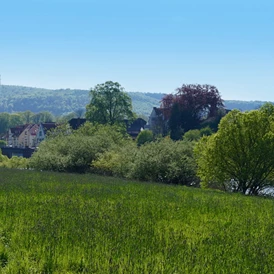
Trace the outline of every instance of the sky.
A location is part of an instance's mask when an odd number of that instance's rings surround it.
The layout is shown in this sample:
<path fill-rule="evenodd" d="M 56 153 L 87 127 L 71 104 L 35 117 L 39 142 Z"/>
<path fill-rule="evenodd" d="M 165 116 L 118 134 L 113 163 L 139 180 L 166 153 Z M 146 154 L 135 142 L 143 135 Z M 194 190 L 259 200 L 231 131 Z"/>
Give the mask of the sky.
<path fill-rule="evenodd" d="M 253 100 L 274 101 L 274 1 L 233 0 L 227 1 L 203 0 L 156 0 L 123 1 L 97 0 L 1 0 L 0 5 L 0 72 L 3 85 L 18 85 L 54 89 L 67 88 L 76 89 L 89 89 L 106 81 L 117 81 L 128 91 L 171 93 L 184 84 L 209 84 L 217 87 L 224 100 Z"/>

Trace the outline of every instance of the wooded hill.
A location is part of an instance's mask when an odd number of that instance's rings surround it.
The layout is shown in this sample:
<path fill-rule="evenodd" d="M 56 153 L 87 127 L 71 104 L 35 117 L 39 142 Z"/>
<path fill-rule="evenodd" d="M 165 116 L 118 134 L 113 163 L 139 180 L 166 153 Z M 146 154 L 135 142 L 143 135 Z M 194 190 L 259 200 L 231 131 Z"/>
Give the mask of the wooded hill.
<path fill-rule="evenodd" d="M 90 100 L 88 90 L 72 89 L 62 89 L 54 90 L 39 88 L 6 85 L 2 85 L 0 89 L 0 112 L 6 112 L 10 113 L 15 112 L 19 112 L 29 110 L 35 113 L 44 111 L 48 111 L 55 115 L 60 115 L 69 113 L 86 107 Z M 138 114 L 149 116 L 153 107 L 158 106 L 163 96 L 161 93 L 151 93 L 130 92 L 128 93 L 132 99 L 134 111 Z"/>
<path fill-rule="evenodd" d="M 29 110 L 35 113 L 44 111 L 48 111 L 55 115 L 60 115 L 67 114 L 86 107 L 90 100 L 88 90 L 74 89 L 63 89 L 53 90 L 41 88 L 6 85 L 2 85 L 0 88 L 0 112 L 6 112 L 10 113 L 15 112 L 19 112 Z M 132 100 L 133 106 L 133 110 L 139 115 L 149 116 L 153 107 L 158 107 L 164 94 L 158 93 L 128 92 Z M 244 111 L 258 108 L 265 102 L 261 101 L 249 101 L 225 100 L 225 107 L 228 109 L 238 109 Z"/>

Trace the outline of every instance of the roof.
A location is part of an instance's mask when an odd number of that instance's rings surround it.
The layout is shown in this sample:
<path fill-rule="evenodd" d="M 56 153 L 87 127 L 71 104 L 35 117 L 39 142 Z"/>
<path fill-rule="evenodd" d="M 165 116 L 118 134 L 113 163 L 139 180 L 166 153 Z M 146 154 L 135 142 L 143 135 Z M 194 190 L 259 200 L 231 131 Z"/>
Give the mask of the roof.
<path fill-rule="evenodd" d="M 47 123 L 41 123 L 42 128 L 43 126 L 44 132 L 45 132 L 52 129 L 56 128 L 58 125 L 57 123 L 53 122 L 49 122 Z"/>
<path fill-rule="evenodd" d="M 73 130 L 74 130 L 78 129 L 81 125 L 85 123 L 87 120 L 83 118 L 72 118 L 69 122 L 69 124 Z"/>
<path fill-rule="evenodd" d="M 127 132 L 134 140 L 138 135 L 144 128 L 147 122 L 144 119 L 140 118 L 136 118 L 138 119 L 134 120 L 130 125 L 128 120 L 124 120 L 126 124 L 127 128 Z"/>
<path fill-rule="evenodd" d="M 28 127 L 29 127 L 29 124 L 24 124 L 26 125 L 22 125 L 11 128 L 10 129 L 11 132 L 14 136 L 19 137 L 20 134 Z"/>
<path fill-rule="evenodd" d="M 144 119 L 140 118 L 137 118 L 137 119 L 133 121 L 129 126 L 128 124 L 127 132 L 139 131 L 140 133 L 141 128 L 144 128 L 147 123 Z"/>
<path fill-rule="evenodd" d="M 37 124 L 33 124 L 30 128 L 29 130 L 31 135 L 36 135 L 39 128 L 39 127 Z"/>

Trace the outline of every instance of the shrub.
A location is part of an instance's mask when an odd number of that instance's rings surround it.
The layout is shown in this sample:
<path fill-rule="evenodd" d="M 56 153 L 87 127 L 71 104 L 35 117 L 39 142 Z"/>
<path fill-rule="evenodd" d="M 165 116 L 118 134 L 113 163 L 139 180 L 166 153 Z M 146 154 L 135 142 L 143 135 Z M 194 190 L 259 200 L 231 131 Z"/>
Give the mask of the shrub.
<path fill-rule="evenodd" d="M 137 137 L 136 142 L 137 140 L 137 145 L 140 146 L 148 142 L 154 141 L 153 140 L 153 132 L 150 130 L 145 130 L 141 131 Z"/>
<path fill-rule="evenodd" d="M 187 185 L 198 185 L 198 180 L 196 176 L 196 165 L 193 156 L 193 148 L 191 142 L 179 141 L 175 142 L 169 139 L 163 139 L 156 142 L 146 144 L 139 149 L 135 159 L 131 177 L 141 180 L 149 180 L 167 183 Z"/>
<path fill-rule="evenodd" d="M 97 160 L 93 162 L 93 167 L 98 171 L 105 174 L 120 176 L 135 179 L 149 181 L 154 181 L 177 184 L 190 185 L 198 185 L 198 181 L 196 175 L 196 167 L 192 153 L 192 144 L 189 142 L 181 141 L 175 142 L 169 139 L 161 139 L 155 142 L 147 143 L 138 148 L 130 143 L 123 147 L 112 151 L 108 151 L 102 154 Z"/>
<path fill-rule="evenodd" d="M 134 166 L 134 163 L 138 150 L 135 143 L 130 141 L 121 146 L 116 146 L 113 150 L 104 152 L 99 156 L 97 160 L 93 161 L 92 168 L 94 172 L 106 175 L 111 175 L 129 178 L 131 177 L 132 170 Z"/>
<path fill-rule="evenodd" d="M 9 159 L 7 156 L 3 155 L 2 156 L 1 148 L 0 151 L 0 167 L 11 168 L 28 168 L 28 159 L 20 157 L 14 156 L 13 157 Z"/>
<path fill-rule="evenodd" d="M 190 130 L 185 133 L 183 137 L 183 140 L 190 141 L 198 141 L 201 137 L 200 131 L 197 129 L 193 129 L 195 130 Z"/>
<path fill-rule="evenodd" d="M 71 133 L 66 135 L 64 134 L 56 135 L 41 143 L 38 151 L 33 154 L 30 161 L 30 166 L 36 169 L 60 171 L 77 172 L 82 173 L 87 171 L 90 167 L 91 162 L 97 158 L 102 153 L 112 149 L 116 145 L 122 145 L 125 139 L 122 133 L 118 131 L 115 126 L 94 126 L 88 123 L 78 130 L 69 132 Z"/>

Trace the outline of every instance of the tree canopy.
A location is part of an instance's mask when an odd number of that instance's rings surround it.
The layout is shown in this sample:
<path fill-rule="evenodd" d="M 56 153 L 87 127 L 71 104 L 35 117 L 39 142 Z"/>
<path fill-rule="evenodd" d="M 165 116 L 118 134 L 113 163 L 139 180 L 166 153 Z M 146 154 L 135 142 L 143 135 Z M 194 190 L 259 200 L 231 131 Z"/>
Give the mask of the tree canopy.
<path fill-rule="evenodd" d="M 221 120 L 218 132 L 211 136 L 202 138 L 195 148 L 195 154 L 197 158 L 198 168 L 198 175 L 201 179 L 201 185 L 207 187 L 213 187 L 240 192 L 246 194 L 251 194 L 256 195 L 266 188 L 274 185 L 274 122 L 274 109 L 273 105 L 269 104 L 258 110 L 243 113 L 235 109 L 229 113 Z"/>
<path fill-rule="evenodd" d="M 171 138 L 176 139 L 180 139 L 183 133 L 189 130 L 199 128 L 202 121 L 212 118 L 216 117 L 220 108 L 223 108 L 223 100 L 222 100 L 218 90 L 215 86 L 209 85 L 182 85 L 182 87 L 178 88 L 176 95 L 170 94 L 165 96 L 162 101 L 162 108 L 165 112 L 165 116 L 169 119 L 169 126 L 171 133 Z"/>
<path fill-rule="evenodd" d="M 134 116 L 132 109 L 132 104 L 131 99 L 125 92 L 123 87 L 117 82 L 108 81 L 104 83 L 96 85 L 94 88 L 90 90 L 91 99 L 90 103 L 86 107 L 86 118 L 92 122 L 103 124 L 113 124 L 121 122 L 125 119 L 131 120 Z"/>

